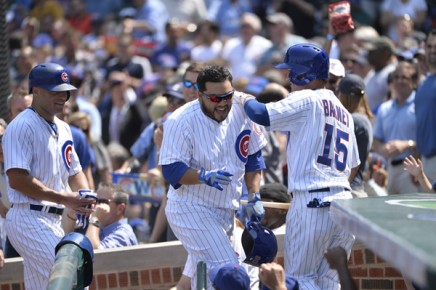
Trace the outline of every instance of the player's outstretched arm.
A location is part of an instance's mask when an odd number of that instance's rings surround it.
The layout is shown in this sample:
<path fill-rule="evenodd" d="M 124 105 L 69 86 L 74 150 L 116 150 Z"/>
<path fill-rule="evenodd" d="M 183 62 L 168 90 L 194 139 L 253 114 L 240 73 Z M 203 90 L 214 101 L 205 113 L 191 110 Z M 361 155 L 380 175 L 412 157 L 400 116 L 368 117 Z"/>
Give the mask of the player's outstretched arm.
<path fill-rule="evenodd" d="M 423 167 L 422 161 L 420 159 L 416 159 L 411 155 L 407 157 L 406 157 L 403 163 L 404 165 L 404 170 L 408 171 L 413 177 L 417 178 L 421 187 L 422 187 L 424 191 L 429 193 L 434 191 L 432 187 L 432 185 L 425 173 Z"/>

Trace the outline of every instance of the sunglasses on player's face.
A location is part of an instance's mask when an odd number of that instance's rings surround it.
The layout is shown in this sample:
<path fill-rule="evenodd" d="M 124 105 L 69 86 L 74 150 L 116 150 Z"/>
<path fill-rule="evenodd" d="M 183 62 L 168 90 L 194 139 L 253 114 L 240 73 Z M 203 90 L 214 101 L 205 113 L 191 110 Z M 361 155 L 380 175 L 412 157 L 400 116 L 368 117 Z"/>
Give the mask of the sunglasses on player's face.
<path fill-rule="evenodd" d="M 198 91 L 199 89 L 197 83 L 194 83 L 188 80 L 184 80 L 183 83 L 186 88 L 189 88 L 194 87 L 194 89 Z"/>
<path fill-rule="evenodd" d="M 202 92 L 200 93 L 204 96 L 211 101 L 215 103 L 218 103 L 222 101 L 223 100 L 231 100 L 234 94 L 234 90 L 233 90 L 223 94 L 206 94 Z"/>

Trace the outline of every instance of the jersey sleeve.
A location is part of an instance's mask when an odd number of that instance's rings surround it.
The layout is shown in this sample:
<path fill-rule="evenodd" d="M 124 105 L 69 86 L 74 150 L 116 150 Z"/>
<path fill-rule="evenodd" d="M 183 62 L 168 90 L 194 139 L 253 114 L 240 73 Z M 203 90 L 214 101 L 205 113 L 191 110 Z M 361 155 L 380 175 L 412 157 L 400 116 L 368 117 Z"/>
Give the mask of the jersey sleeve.
<path fill-rule="evenodd" d="M 360 163 L 359 151 L 355 134 L 353 128 L 353 131 L 351 133 L 351 138 L 352 144 L 351 142 L 352 150 L 352 154 L 351 158 L 348 159 L 350 163 L 349 164 L 350 169 L 354 168 L 360 165 L 361 161 Z"/>
<path fill-rule="evenodd" d="M 5 171 L 6 171 L 12 168 L 17 168 L 26 170 L 30 171 L 30 166 L 32 158 L 33 148 L 33 142 L 32 142 L 34 133 L 33 128 L 29 124 L 25 123 L 11 123 L 7 128 L 4 135 L 2 142 L 3 149 L 3 153 L 5 157 Z"/>
<path fill-rule="evenodd" d="M 194 136 L 195 134 L 189 132 L 189 128 L 186 126 L 184 126 L 184 121 L 180 119 L 175 119 L 170 117 L 164 124 L 164 129 L 162 145 L 160 150 L 159 163 L 161 165 L 166 165 L 171 164 L 177 162 L 182 162 L 186 164 L 190 164 L 190 160 L 192 155 L 192 147 L 191 136 Z"/>
<path fill-rule="evenodd" d="M 266 146 L 267 142 L 267 141 L 259 125 L 253 122 L 252 121 L 252 126 L 253 130 L 251 132 L 251 140 L 252 140 L 249 145 L 249 149 L 248 154 L 251 155 L 259 151 L 264 147 Z"/>

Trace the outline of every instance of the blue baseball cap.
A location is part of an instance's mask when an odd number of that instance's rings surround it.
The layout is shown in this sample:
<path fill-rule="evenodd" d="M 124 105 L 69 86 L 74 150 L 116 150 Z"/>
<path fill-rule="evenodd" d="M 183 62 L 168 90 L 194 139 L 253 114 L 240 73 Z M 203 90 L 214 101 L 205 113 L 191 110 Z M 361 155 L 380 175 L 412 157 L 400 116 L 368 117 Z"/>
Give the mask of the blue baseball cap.
<path fill-rule="evenodd" d="M 236 290 L 250 290 L 250 279 L 245 269 L 241 266 L 237 264 L 232 263 L 228 263 L 228 264 L 217 266 L 211 270 L 209 274 L 209 278 L 215 288 L 219 290 L 225 290 L 229 289 Z"/>
<path fill-rule="evenodd" d="M 289 290 L 299 290 L 299 285 L 297 280 L 289 275 L 286 275 L 286 289 Z M 262 290 L 269 290 L 271 289 L 264 285 L 263 285 L 261 289 Z"/>

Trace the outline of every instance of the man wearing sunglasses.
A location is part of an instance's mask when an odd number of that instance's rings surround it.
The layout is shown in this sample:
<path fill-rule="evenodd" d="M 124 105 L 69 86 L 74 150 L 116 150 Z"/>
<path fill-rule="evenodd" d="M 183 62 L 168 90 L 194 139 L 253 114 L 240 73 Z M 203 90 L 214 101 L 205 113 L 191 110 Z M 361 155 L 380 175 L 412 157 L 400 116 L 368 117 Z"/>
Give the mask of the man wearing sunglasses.
<path fill-rule="evenodd" d="M 100 183 L 97 192 L 97 205 L 95 206 L 95 210 L 90 217 L 90 222 L 86 232 L 86 235 L 92 243 L 94 249 L 114 248 L 135 245 L 139 244 L 132 228 L 128 223 L 125 213 L 128 203 L 129 196 L 120 185 L 109 183 Z"/>
<path fill-rule="evenodd" d="M 238 258 L 228 238 L 232 235 L 235 212 L 239 207 L 239 201 L 242 190 L 242 182 L 245 181 L 249 194 L 249 204 L 247 208 L 247 220 L 260 221 L 263 216 L 263 208 L 259 195 L 261 171 L 265 166 L 260 150 L 267 144 L 265 138 L 247 117 L 241 107 L 232 105 L 234 92 L 232 84 L 232 76 L 226 68 L 218 66 L 209 66 L 199 73 L 197 83 L 200 95 L 198 99 L 188 103 L 173 113 L 164 124 L 164 132 L 159 163 L 162 167 L 163 176 L 170 184 L 166 209 L 167 219 L 177 238 L 181 241 L 188 253 L 188 257 L 183 274 L 191 278 L 192 289 L 196 289 L 196 266 L 199 261 L 204 261 L 209 269 L 229 263 L 238 263 Z M 213 289 L 209 282 L 208 289 Z"/>

